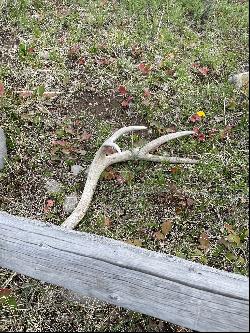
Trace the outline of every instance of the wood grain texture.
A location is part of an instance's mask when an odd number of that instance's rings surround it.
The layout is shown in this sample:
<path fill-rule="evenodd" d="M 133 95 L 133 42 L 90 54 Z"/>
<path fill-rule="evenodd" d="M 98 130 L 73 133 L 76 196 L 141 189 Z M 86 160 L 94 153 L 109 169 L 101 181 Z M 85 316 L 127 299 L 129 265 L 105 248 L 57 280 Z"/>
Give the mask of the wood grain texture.
<path fill-rule="evenodd" d="M 94 297 L 112 304 L 146 314 L 186 327 L 199 331 L 234 332 L 248 332 L 249 302 L 248 278 L 243 276 L 218 270 L 210 267 L 171 256 L 135 247 L 125 243 L 96 235 L 64 229 L 54 225 L 29 219 L 12 216 L 4 212 L 0 212 L 0 265 L 4 267 L 25 275 L 69 289 L 82 295 Z"/>

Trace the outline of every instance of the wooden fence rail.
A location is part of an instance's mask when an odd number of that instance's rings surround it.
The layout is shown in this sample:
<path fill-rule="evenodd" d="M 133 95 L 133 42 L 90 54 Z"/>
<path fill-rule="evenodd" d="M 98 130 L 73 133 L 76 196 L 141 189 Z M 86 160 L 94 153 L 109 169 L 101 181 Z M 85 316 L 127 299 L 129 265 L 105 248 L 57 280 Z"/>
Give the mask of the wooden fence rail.
<path fill-rule="evenodd" d="M 94 297 L 112 304 L 159 318 L 163 320 L 199 331 L 228 332 L 248 332 L 249 305 L 248 278 L 243 276 L 223 271 L 175 257 L 135 247 L 125 243 L 96 235 L 63 229 L 55 225 L 10 215 L 4 212 L 0 212 L 0 266 L 37 279 L 63 287 L 83 295 Z"/>

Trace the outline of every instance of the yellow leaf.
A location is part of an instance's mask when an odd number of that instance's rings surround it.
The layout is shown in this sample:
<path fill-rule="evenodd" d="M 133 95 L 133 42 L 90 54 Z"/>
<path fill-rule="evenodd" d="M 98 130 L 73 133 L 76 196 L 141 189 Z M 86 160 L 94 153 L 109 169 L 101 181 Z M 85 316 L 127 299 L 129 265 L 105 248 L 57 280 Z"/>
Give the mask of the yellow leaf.
<path fill-rule="evenodd" d="M 205 117 L 205 112 L 203 111 L 198 111 L 196 114 L 200 117 Z"/>

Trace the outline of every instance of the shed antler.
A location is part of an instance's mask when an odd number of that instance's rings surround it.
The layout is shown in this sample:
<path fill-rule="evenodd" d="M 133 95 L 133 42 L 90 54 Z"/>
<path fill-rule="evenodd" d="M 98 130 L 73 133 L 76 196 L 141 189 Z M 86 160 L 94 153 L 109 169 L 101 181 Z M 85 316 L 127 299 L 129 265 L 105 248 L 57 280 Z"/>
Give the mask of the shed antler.
<path fill-rule="evenodd" d="M 150 153 L 166 142 L 183 136 L 195 134 L 193 131 L 184 131 L 168 134 L 160 137 L 152 141 L 141 147 L 132 148 L 131 150 L 122 151 L 115 141 L 124 134 L 134 131 L 136 131 L 148 129 L 144 126 L 131 126 L 127 127 L 124 127 L 118 130 L 107 139 L 101 146 L 97 152 L 89 168 L 88 175 L 82 196 L 77 206 L 70 216 L 63 222 L 62 227 L 74 229 L 84 216 L 89 206 L 99 179 L 103 171 L 109 166 L 113 164 L 130 160 L 143 160 L 156 162 L 183 163 L 193 164 L 198 162 L 192 159 L 184 158 L 163 156 L 155 155 Z M 105 151 L 105 147 L 112 147 L 117 151 L 111 155 L 106 155 Z"/>

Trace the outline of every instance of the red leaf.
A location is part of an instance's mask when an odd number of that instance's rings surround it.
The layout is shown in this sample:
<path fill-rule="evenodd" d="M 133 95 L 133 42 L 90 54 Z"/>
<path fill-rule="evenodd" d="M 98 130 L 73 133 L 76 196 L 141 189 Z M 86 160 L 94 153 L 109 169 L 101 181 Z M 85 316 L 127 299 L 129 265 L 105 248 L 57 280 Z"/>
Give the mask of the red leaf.
<path fill-rule="evenodd" d="M 117 90 L 118 90 L 118 91 L 120 94 L 125 96 L 127 94 L 127 90 L 125 86 L 120 85 Z"/>
<path fill-rule="evenodd" d="M 67 145 L 67 141 L 63 140 L 52 140 L 52 145 L 56 145 L 65 146 Z"/>
<path fill-rule="evenodd" d="M 35 48 L 33 47 L 29 47 L 27 50 L 28 53 L 34 53 L 35 52 Z"/>
<path fill-rule="evenodd" d="M 199 134 L 200 133 L 200 129 L 198 127 L 194 127 L 193 130 L 196 134 Z"/>
<path fill-rule="evenodd" d="M 202 74 L 206 76 L 206 74 L 207 76 L 209 71 L 208 67 L 201 67 L 197 69 L 199 70 L 198 71 Z"/>
<path fill-rule="evenodd" d="M 144 91 L 144 95 L 143 93 L 144 97 L 150 97 L 151 95 L 151 91 L 150 93 L 149 88 L 145 88 Z"/>
<path fill-rule="evenodd" d="M 84 57 L 80 57 L 78 60 L 78 64 L 81 65 L 85 65 L 86 61 Z"/>
<path fill-rule="evenodd" d="M 201 117 L 198 115 L 197 114 L 193 114 L 189 119 L 189 121 L 194 123 L 200 121 L 201 121 Z"/>
<path fill-rule="evenodd" d="M 53 207 L 55 202 L 54 200 L 48 199 L 47 202 L 47 207 Z"/>
<path fill-rule="evenodd" d="M 127 100 L 123 100 L 121 104 L 122 107 L 124 108 L 128 108 L 129 106 L 129 104 Z"/>
<path fill-rule="evenodd" d="M 83 141 L 88 141 L 92 136 L 93 135 L 87 132 L 85 130 L 81 136 L 80 135 L 80 140 Z"/>
<path fill-rule="evenodd" d="M 203 133 L 199 133 L 198 135 L 198 139 L 197 137 L 198 141 L 203 142 L 206 140 L 205 135 Z"/>
<path fill-rule="evenodd" d="M 125 108 L 128 108 L 130 104 L 131 100 L 132 102 L 133 97 L 132 96 L 128 96 L 128 98 L 122 101 L 121 106 Z"/>
<path fill-rule="evenodd" d="M 4 86 L 0 81 L 0 97 L 4 95 L 4 90 L 5 92 Z"/>
<path fill-rule="evenodd" d="M 205 67 L 200 66 L 200 64 L 196 63 L 194 63 L 190 66 L 193 68 L 197 69 L 202 75 L 207 76 L 209 71 L 209 68 L 205 66 Z"/>
<path fill-rule="evenodd" d="M 10 295 L 11 291 L 11 289 L 9 288 L 0 288 L 0 298 L 3 297 L 8 297 Z"/>
<path fill-rule="evenodd" d="M 44 209 L 43 209 L 46 214 L 50 209 L 50 208 L 54 206 L 55 201 L 51 199 L 48 199 L 45 204 Z"/>
<path fill-rule="evenodd" d="M 149 74 L 150 70 L 150 66 L 142 63 L 140 64 L 139 64 L 138 68 L 141 72 L 141 73 L 146 75 Z"/>

